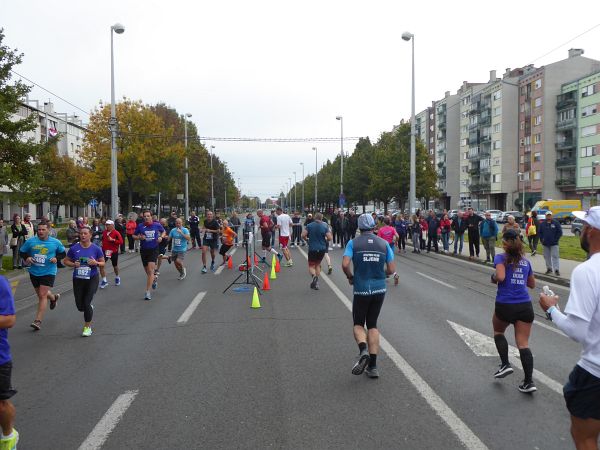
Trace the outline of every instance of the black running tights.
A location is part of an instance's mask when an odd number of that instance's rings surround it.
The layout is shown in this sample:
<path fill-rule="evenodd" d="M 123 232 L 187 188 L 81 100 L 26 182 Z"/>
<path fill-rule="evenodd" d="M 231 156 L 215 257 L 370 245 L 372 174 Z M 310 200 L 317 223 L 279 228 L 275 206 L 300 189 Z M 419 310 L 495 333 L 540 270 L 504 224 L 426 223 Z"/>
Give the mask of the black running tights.
<path fill-rule="evenodd" d="M 83 279 L 73 278 L 73 289 L 76 305 L 78 310 L 84 313 L 84 318 L 85 322 L 92 322 L 93 310 L 91 304 L 92 300 L 97 290 L 99 282 L 99 276 L 96 275 L 90 279 Z"/>

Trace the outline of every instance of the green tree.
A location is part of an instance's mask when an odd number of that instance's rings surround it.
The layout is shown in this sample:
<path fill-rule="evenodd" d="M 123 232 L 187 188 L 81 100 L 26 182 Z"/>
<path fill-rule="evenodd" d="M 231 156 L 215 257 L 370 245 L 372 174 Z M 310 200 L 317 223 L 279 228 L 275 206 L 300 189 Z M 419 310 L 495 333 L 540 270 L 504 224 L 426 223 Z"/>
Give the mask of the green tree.
<path fill-rule="evenodd" d="M 372 158 L 374 150 L 369 138 L 360 138 L 351 156 L 346 160 L 344 178 L 344 190 L 349 204 L 357 203 L 363 205 L 363 213 L 369 200 L 370 177 L 369 174 L 373 162 Z"/>

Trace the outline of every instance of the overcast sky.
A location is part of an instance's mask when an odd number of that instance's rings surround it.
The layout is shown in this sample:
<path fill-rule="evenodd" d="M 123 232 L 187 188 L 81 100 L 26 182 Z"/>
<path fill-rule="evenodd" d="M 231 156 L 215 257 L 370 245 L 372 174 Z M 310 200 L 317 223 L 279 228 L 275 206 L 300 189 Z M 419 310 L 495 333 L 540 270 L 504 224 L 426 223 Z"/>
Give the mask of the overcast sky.
<path fill-rule="evenodd" d="M 600 59 L 600 25 L 581 37 L 576 37 L 600 23 L 600 1 L 570 0 L 567 9 L 556 3 L 520 1 L 484 2 L 474 0 L 403 2 L 395 0 L 367 1 L 344 0 L 264 1 L 135 1 L 115 0 L 92 1 L 2 0 L 0 24 L 6 35 L 5 43 L 25 53 L 24 61 L 16 71 L 88 112 L 102 100 L 110 103 L 110 26 L 118 21 L 127 28 L 124 34 L 115 36 L 116 98 L 125 96 L 148 103 L 165 102 L 182 113 L 190 112 L 201 136 L 271 138 L 340 137 L 340 125 L 335 116 L 344 116 L 344 136 L 369 136 L 372 141 L 403 118 L 410 119 L 411 67 L 411 45 L 399 37 L 407 29 L 415 34 L 417 113 L 449 91 L 456 92 L 464 79 L 475 83 L 489 80 L 489 70 L 496 69 L 500 77 L 504 70 L 532 63 L 539 66 L 566 58 L 569 47 L 583 48 L 587 57 Z M 213 142 L 217 153 L 241 181 L 242 193 L 265 197 L 278 193 L 295 171 L 300 182 L 303 161 L 307 173 L 314 173 L 316 145 L 320 163 L 340 152 L 340 143 L 251 143 Z M 57 111 L 84 114 L 37 87 L 30 98 L 53 101 Z M 352 152 L 355 142 L 345 142 L 345 150 Z"/>

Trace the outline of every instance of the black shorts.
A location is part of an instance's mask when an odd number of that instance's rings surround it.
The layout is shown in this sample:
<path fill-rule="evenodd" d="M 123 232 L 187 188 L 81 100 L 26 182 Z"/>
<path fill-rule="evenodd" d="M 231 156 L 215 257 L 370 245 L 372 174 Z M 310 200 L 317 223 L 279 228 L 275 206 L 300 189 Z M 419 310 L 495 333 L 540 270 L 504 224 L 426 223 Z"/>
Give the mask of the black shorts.
<path fill-rule="evenodd" d="M 8 400 L 18 392 L 12 388 L 11 378 L 12 370 L 12 360 L 0 365 L 0 400 Z"/>
<path fill-rule="evenodd" d="M 114 251 L 110 254 L 110 258 L 106 253 L 106 250 L 104 251 L 105 259 L 106 260 L 110 259 L 111 263 L 113 267 L 117 267 L 118 265 L 119 251 Z"/>
<path fill-rule="evenodd" d="M 140 249 L 140 254 L 143 265 L 145 267 L 150 263 L 156 263 L 158 258 L 159 252 L 158 246 L 157 248 L 151 249 Z"/>
<path fill-rule="evenodd" d="M 55 275 L 49 275 L 37 276 L 30 274 L 30 279 L 32 284 L 34 288 L 37 288 L 41 286 L 41 285 L 51 287 L 55 286 L 54 285 L 55 279 Z"/>
<path fill-rule="evenodd" d="M 315 266 L 320 265 L 325 254 L 325 250 L 318 251 L 310 250 L 308 252 L 308 262 L 309 266 Z"/>
<path fill-rule="evenodd" d="M 270 232 L 266 232 L 268 233 L 261 232 L 262 244 L 262 248 L 266 249 L 271 247 L 272 233 Z"/>
<path fill-rule="evenodd" d="M 568 380 L 563 389 L 563 392 L 567 408 L 572 416 L 582 419 L 591 419 L 600 420 L 600 378 L 596 377 L 578 365 L 576 365 L 570 374 Z"/>
<path fill-rule="evenodd" d="M 218 240 L 216 239 L 207 239 L 205 238 L 202 243 L 203 246 L 212 249 L 217 249 L 218 247 Z"/>
<path fill-rule="evenodd" d="M 353 299 L 352 312 L 354 325 L 365 327 L 366 324 L 367 329 L 377 328 L 377 320 L 381 310 L 385 295 L 385 293 L 378 294 L 367 296 L 354 295 Z"/>
<path fill-rule="evenodd" d="M 501 303 L 495 302 L 495 313 L 496 317 L 505 322 L 513 324 L 517 321 L 521 321 L 527 323 L 532 323 L 534 320 L 534 310 L 531 302 L 513 303 Z"/>
<path fill-rule="evenodd" d="M 160 242 L 158 246 L 158 253 L 159 255 L 163 255 L 167 253 L 168 243 L 168 241 L 164 240 Z"/>
<path fill-rule="evenodd" d="M 223 256 L 232 248 L 232 245 L 230 245 L 222 244 L 219 251 L 219 254 Z"/>

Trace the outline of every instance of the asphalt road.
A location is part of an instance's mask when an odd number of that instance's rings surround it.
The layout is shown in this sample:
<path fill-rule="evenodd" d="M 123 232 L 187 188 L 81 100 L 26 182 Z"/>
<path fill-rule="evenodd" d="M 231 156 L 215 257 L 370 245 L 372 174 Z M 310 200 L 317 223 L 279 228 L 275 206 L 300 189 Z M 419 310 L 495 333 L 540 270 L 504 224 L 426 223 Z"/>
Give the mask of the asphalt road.
<path fill-rule="evenodd" d="M 19 392 L 14 398 L 22 449 L 130 448 L 187 449 L 277 448 L 302 449 L 406 448 L 572 449 L 568 414 L 558 390 L 578 358 L 580 348 L 538 314 L 530 343 L 541 378 L 534 375 L 539 391 L 527 396 L 516 389 L 523 376 L 520 370 L 501 381 L 492 379 L 499 361 L 497 356 L 478 356 L 452 326 L 456 324 L 478 352 L 485 354 L 475 343 L 492 336 L 491 321 L 495 288 L 488 280 L 492 269 L 440 255 L 396 255 L 401 285 L 390 285 L 379 323 L 385 350 L 378 360 L 381 376 L 377 381 L 349 373 L 358 350 L 352 338 L 351 314 L 347 307 L 352 291 L 341 271 L 341 249 L 331 251 L 335 272 L 321 281 L 321 291 L 310 291 L 304 252 L 293 248 L 295 267 L 282 268 L 270 291 L 261 294 L 261 309 L 251 309 L 251 293 L 222 292 L 239 272 L 225 269 L 219 274 L 200 275 L 200 251 L 187 252 L 188 278 L 177 282 L 174 267 L 164 264 L 153 301 L 145 302 L 143 274 L 137 254 L 122 258 L 122 285 L 99 291 L 95 299 L 94 334 L 89 338 L 80 338 L 83 316 L 75 308 L 67 269 L 61 271 L 57 285 L 63 295 L 56 310 L 48 312 L 40 332 L 31 331 L 35 300 L 26 278 L 17 287 L 17 325 L 9 332 L 14 362 L 13 383 Z M 558 286 L 552 286 L 565 304 L 568 291 Z M 236 263 L 244 260 L 241 249 L 233 256 Z M 509 328 L 508 341 L 515 344 Z"/>

